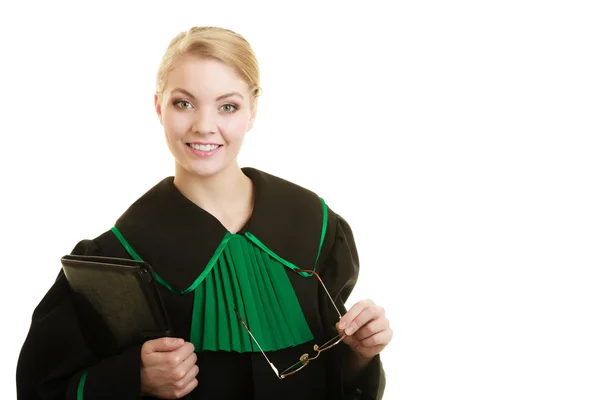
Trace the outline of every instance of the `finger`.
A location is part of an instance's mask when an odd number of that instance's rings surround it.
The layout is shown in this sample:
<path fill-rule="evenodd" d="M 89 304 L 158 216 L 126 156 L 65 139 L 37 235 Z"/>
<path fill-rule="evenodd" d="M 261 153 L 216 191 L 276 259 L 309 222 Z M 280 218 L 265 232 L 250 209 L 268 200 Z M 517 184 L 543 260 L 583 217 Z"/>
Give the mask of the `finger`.
<path fill-rule="evenodd" d="M 189 369 L 182 379 L 180 379 L 178 383 L 178 387 L 185 389 L 193 380 L 195 380 L 197 375 L 199 371 L 199 367 L 197 365 L 193 365 L 191 369 Z"/>
<path fill-rule="evenodd" d="M 197 361 L 197 357 L 196 353 L 193 353 L 187 357 L 181 364 L 180 367 L 184 370 L 186 374 L 196 365 Z"/>
<path fill-rule="evenodd" d="M 169 377 L 174 384 L 175 384 L 177 388 L 184 388 L 188 384 L 190 379 L 185 379 L 189 373 L 197 368 L 196 364 L 197 358 L 196 354 L 192 352 L 192 354 L 182 361 L 181 363 L 173 365 L 169 373 Z M 178 360 L 175 357 L 171 362 L 175 362 L 174 360 Z M 195 373 L 192 375 L 195 376 Z"/>
<path fill-rule="evenodd" d="M 159 339 L 149 340 L 144 343 L 142 347 L 142 353 L 148 354 L 154 352 L 167 352 L 176 350 L 180 348 L 184 343 L 184 339 L 176 338 L 164 337 Z"/>
<path fill-rule="evenodd" d="M 198 384 L 198 380 L 196 379 L 194 374 L 194 376 L 190 382 L 184 387 L 175 390 L 174 392 L 175 398 L 179 399 L 182 398 L 191 392 L 196 388 Z"/>
<path fill-rule="evenodd" d="M 198 366 L 194 363 L 190 363 L 186 360 L 180 365 L 171 371 L 170 378 L 171 381 L 175 387 L 181 389 L 185 388 L 190 381 L 197 375 L 198 371 Z"/>
<path fill-rule="evenodd" d="M 347 328 L 354 319 L 366 308 L 374 303 L 370 300 L 362 300 L 357 303 L 350 308 L 344 316 L 340 319 L 339 324 L 339 328 L 343 330 Z"/>
<path fill-rule="evenodd" d="M 363 340 L 367 338 L 385 330 L 389 327 L 389 321 L 384 317 L 379 317 L 365 324 L 352 335 L 358 340 Z"/>
<path fill-rule="evenodd" d="M 372 321 L 380 318 L 383 314 L 383 310 L 380 306 L 372 305 L 365 308 L 350 322 L 348 327 L 344 330 L 347 335 L 352 335 L 368 323 Z"/>
<path fill-rule="evenodd" d="M 358 345 L 366 348 L 375 347 L 386 346 L 390 343 L 393 333 L 390 328 L 385 330 L 377 333 L 366 338 L 362 340 L 358 341 Z"/>
<path fill-rule="evenodd" d="M 173 351 L 167 355 L 167 362 L 171 365 L 175 367 L 179 366 L 183 362 L 194 353 L 194 345 L 189 342 L 185 342 L 181 347 L 174 351 Z"/>

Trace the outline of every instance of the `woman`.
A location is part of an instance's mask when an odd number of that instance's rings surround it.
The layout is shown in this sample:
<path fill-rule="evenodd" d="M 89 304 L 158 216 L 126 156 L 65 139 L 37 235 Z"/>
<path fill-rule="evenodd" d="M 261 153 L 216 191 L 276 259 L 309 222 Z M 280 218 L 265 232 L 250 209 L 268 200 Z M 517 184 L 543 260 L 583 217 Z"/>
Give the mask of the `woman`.
<path fill-rule="evenodd" d="M 393 335 L 382 308 L 369 301 L 361 301 L 345 312 L 344 304 L 355 284 L 358 274 L 358 258 L 350 226 L 321 199 L 309 190 L 259 170 L 238 167 L 237 159 L 245 134 L 253 127 L 260 90 L 258 65 L 250 45 L 240 35 L 222 28 L 196 27 L 175 37 L 169 46 L 158 69 L 155 107 L 176 165 L 174 177 L 165 178 L 138 199 L 117 220 L 113 227 L 93 240 L 80 241 L 72 254 L 141 259 L 151 264 L 158 278 L 165 306 L 178 337 L 149 340 L 122 352 L 110 352 L 96 330 L 83 322 L 78 303 L 72 299 L 68 283 L 63 272 L 35 310 L 30 331 L 22 349 L 17 370 L 18 399 L 133 399 L 142 396 L 171 400 L 190 394 L 193 399 L 381 399 L 385 381 L 379 355 Z"/>

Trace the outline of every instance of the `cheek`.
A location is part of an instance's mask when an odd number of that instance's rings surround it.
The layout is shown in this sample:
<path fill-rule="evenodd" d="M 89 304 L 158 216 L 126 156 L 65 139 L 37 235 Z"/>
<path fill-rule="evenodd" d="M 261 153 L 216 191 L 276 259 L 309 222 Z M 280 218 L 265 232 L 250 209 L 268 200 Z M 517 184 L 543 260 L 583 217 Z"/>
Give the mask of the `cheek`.
<path fill-rule="evenodd" d="M 170 136 L 180 136 L 184 134 L 187 130 L 190 124 L 189 118 L 186 118 L 185 114 L 179 113 L 168 112 L 163 115 L 163 123 L 165 130 L 166 134 Z"/>
<path fill-rule="evenodd" d="M 244 116 L 236 116 L 235 118 L 231 117 L 223 120 L 220 126 L 222 133 L 231 139 L 236 139 L 243 136 L 247 130 L 248 124 L 248 118 Z"/>

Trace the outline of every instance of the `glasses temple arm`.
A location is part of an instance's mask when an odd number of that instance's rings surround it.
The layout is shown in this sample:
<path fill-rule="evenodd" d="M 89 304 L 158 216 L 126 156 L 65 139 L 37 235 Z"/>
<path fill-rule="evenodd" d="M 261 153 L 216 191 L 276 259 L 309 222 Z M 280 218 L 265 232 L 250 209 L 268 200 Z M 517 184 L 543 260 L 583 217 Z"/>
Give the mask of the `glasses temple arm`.
<path fill-rule="evenodd" d="M 327 295 L 334 307 L 340 320 L 342 317 L 340 312 L 330 294 L 320 276 L 316 271 L 312 270 L 296 269 L 297 270 L 293 270 L 297 273 L 301 273 L 303 272 L 312 275 L 316 276 Z"/>
<path fill-rule="evenodd" d="M 330 300 L 334 307 L 338 315 L 339 319 L 343 318 L 342 317 L 341 314 L 336 305 L 329 292 L 323 282 L 317 274 L 317 276 L 322 286 Z"/>
<path fill-rule="evenodd" d="M 237 309 L 234 309 L 238 317 L 246 330 L 253 340 L 254 342 L 260 350 L 263 355 L 271 367 L 278 377 L 280 376 L 280 375 L 276 367 L 271 362 L 268 358 L 259 344 L 255 338 L 238 312 Z"/>

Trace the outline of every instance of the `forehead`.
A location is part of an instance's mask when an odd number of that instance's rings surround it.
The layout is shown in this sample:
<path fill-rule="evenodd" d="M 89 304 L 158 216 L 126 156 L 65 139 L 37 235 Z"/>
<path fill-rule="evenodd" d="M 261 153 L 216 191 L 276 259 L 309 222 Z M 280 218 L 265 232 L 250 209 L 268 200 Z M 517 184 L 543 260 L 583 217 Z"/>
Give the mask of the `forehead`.
<path fill-rule="evenodd" d="M 188 91 L 199 97 L 207 96 L 214 97 L 228 92 L 237 91 L 245 93 L 248 92 L 248 86 L 236 73 L 234 69 L 216 58 L 186 57 L 175 63 L 167 76 L 167 83 L 164 91 L 169 92 L 175 88 L 183 89 Z"/>

